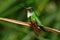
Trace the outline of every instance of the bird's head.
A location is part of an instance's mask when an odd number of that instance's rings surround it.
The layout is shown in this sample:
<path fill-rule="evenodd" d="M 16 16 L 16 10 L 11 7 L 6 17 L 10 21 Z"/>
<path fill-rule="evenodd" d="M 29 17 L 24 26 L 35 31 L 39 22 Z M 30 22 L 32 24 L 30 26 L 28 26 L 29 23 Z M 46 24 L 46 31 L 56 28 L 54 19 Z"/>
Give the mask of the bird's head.
<path fill-rule="evenodd" d="M 32 7 L 28 7 L 27 9 L 26 7 L 27 12 L 27 16 L 28 18 L 31 17 L 32 13 Z"/>
<path fill-rule="evenodd" d="M 27 9 L 26 7 L 27 12 L 30 11 L 28 12 L 32 12 L 32 7 L 28 7 Z"/>

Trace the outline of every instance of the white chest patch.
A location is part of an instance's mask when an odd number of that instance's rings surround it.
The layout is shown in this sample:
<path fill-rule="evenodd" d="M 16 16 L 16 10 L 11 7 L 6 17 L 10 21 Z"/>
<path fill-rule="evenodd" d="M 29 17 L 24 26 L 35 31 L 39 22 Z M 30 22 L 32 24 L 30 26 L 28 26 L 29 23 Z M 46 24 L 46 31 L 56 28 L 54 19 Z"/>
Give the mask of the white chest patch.
<path fill-rule="evenodd" d="M 29 12 L 27 12 L 27 17 L 29 18 L 32 14 Z"/>

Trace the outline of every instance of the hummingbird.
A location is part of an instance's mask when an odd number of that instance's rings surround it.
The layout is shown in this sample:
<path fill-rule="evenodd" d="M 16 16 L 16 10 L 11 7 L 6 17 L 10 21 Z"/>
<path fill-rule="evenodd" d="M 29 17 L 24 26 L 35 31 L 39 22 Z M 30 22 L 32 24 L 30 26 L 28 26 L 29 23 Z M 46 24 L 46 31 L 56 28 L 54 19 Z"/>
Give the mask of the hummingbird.
<path fill-rule="evenodd" d="M 38 27 L 39 28 L 45 32 L 46 31 L 46 27 L 45 29 L 42 24 L 41 23 L 41 22 L 38 17 L 36 13 L 33 9 L 32 7 L 25 8 L 27 9 L 27 17 L 28 19 L 31 23 L 31 25 L 34 31 L 37 36 L 39 35 L 38 31 Z"/>

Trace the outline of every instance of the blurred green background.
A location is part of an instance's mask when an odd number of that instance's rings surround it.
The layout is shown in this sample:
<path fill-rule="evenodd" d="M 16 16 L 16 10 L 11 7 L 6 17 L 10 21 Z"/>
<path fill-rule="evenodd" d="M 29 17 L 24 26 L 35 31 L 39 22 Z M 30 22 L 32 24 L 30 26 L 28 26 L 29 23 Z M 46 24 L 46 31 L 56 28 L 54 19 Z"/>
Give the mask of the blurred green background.
<path fill-rule="evenodd" d="M 27 22 L 27 15 L 26 17 L 27 13 L 26 15 L 26 9 L 25 8 L 29 7 L 33 7 L 36 11 L 39 18 L 44 26 L 46 26 L 57 29 L 58 30 L 60 30 L 60 0 L 0 0 L 0 17 L 2 17 L 11 19 L 18 20 L 22 21 Z M 44 32 L 40 30 L 39 29 L 39 34 L 38 39 L 36 38 L 34 33 L 32 28 L 32 30 L 31 31 L 31 27 L 27 27 L 22 25 L 15 24 L 3 21 L 0 21 L 0 40 L 60 40 L 60 35 L 56 33 L 48 32 Z"/>

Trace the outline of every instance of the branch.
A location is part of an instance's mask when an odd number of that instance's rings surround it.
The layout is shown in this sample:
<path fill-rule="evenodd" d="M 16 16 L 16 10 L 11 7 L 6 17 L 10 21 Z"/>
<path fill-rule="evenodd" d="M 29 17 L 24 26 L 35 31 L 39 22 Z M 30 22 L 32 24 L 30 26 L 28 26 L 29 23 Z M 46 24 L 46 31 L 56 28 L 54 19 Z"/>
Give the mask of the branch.
<path fill-rule="evenodd" d="M 4 18 L 0 18 L 0 20 L 1 20 L 13 23 L 20 24 L 18 25 L 30 26 L 30 23 L 19 21 L 10 19 Z M 47 30 L 51 32 L 55 32 L 60 34 L 60 31 L 52 28 L 46 27 L 44 26 Z M 40 29 L 40 28 L 39 27 L 39 29 Z"/>
<path fill-rule="evenodd" d="M 30 26 L 29 23 L 24 22 L 15 20 L 4 18 L 0 18 L 0 20 L 7 21 L 8 22 L 15 23 L 21 25 Z"/>

